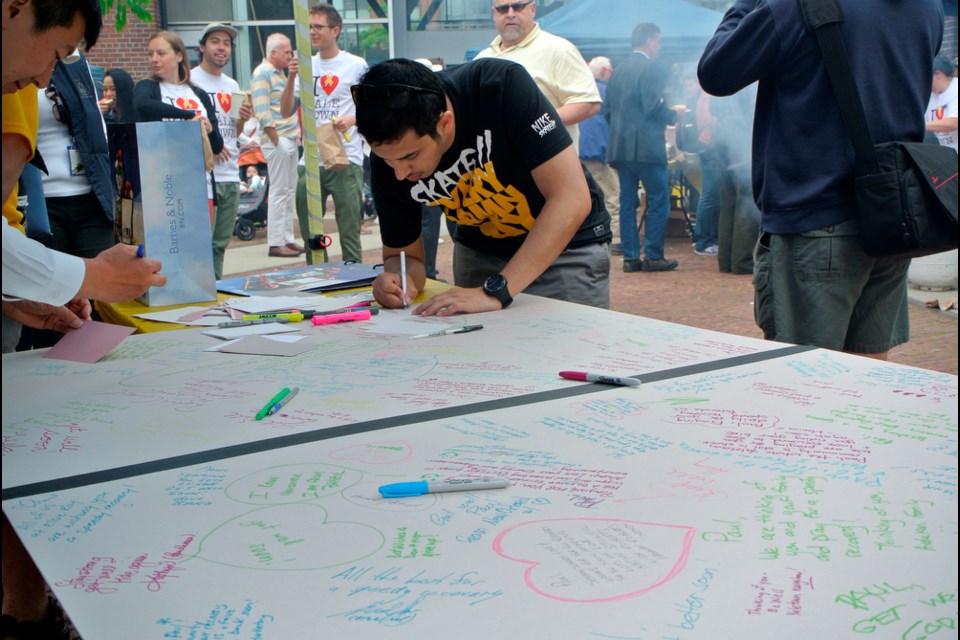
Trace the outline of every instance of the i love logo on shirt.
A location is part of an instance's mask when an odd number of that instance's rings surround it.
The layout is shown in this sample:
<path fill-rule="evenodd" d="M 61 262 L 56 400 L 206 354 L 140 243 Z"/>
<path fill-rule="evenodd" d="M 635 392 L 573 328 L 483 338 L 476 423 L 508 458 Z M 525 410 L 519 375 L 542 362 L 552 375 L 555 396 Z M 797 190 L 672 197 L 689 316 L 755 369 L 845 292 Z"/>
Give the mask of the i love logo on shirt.
<path fill-rule="evenodd" d="M 224 113 L 229 113 L 231 108 L 232 100 L 232 96 L 229 92 L 221 91 L 216 94 L 216 99 Z"/>
<path fill-rule="evenodd" d="M 178 108 L 186 110 L 195 111 L 199 110 L 199 105 L 197 101 L 192 99 L 180 96 L 176 99 L 175 104 Z"/>
<path fill-rule="evenodd" d="M 329 97 L 339 84 L 339 78 L 332 73 L 328 73 L 320 77 L 320 87 Z"/>

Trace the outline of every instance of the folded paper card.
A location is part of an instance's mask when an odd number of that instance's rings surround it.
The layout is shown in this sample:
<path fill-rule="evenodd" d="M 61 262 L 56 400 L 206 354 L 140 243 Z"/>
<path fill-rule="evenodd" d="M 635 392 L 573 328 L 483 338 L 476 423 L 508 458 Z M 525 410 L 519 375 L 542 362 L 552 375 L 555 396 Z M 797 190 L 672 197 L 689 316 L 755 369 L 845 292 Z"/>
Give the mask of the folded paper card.
<path fill-rule="evenodd" d="M 67 332 L 58 342 L 41 357 L 92 364 L 98 361 L 110 352 L 127 337 L 137 330 L 133 327 L 117 325 L 90 320 L 87 320 L 81 328 Z"/>

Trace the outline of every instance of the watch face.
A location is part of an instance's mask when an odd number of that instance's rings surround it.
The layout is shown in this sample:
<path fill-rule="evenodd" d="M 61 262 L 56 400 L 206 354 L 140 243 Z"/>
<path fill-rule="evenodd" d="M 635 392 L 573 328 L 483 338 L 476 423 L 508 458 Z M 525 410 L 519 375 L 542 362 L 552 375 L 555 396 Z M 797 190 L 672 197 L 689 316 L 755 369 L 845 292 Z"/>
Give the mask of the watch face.
<path fill-rule="evenodd" d="M 487 278 L 484 284 L 484 289 L 491 293 L 497 293 L 506 287 L 506 278 L 500 274 Z"/>
<path fill-rule="evenodd" d="M 501 274 L 489 277 L 485 281 L 483 287 L 485 293 L 497 299 L 501 304 L 502 308 L 505 308 L 511 304 L 513 300 L 507 287 L 507 279 Z"/>

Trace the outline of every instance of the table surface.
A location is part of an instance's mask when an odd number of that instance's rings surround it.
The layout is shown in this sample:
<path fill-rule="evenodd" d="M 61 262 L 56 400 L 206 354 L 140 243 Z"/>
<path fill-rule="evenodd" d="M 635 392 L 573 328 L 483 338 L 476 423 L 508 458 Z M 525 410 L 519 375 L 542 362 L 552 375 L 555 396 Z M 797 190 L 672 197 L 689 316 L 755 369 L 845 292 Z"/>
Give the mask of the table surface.
<path fill-rule="evenodd" d="M 137 328 L 136 333 L 148 333 L 177 330 L 191 328 L 186 325 L 167 322 L 159 322 L 138 317 L 138 314 L 158 312 L 193 306 L 215 306 L 227 299 L 240 297 L 232 294 L 218 292 L 217 302 L 174 305 L 150 307 L 136 300 L 123 303 L 112 303 L 100 301 L 94 301 L 95 308 L 103 322 Z M 419 303 L 442 291 L 452 288 L 450 284 L 433 280 L 427 280 L 424 289 L 418 296 L 415 302 Z M 370 286 L 337 290 L 335 294 L 342 294 L 357 293 L 371 290 Z"/>
<path fill-rule="evenodd" d="M 194 331 L 133 336 L 95 366 L 53 361 L 35 352 L 3 356 L 3 509 L 84 638 L 175 637 L 293 638 L 321 629 L 328 637 L 417 638 L 430 634 L 461 638 L 712 638 L 747 637 L 957 637 L 957 377 L 833 352 L 755 340 L 522 295 L 511 310 L 468 317 L 483 331 L 424 340 L 378 332 L 375 322 L 307 329 L 313 350 L 288 358 L 205 353 L 213 339 Z M 388 482 L 504 476 L 509 488 L 382 500 L 376 488 Z M 564 368 L 640 376 L 640 388 L 574 383 L 556 376 Z M 301 391 L 281 412 L 259 422 L 252 416 L 278 387 L 292 384 Z"/>

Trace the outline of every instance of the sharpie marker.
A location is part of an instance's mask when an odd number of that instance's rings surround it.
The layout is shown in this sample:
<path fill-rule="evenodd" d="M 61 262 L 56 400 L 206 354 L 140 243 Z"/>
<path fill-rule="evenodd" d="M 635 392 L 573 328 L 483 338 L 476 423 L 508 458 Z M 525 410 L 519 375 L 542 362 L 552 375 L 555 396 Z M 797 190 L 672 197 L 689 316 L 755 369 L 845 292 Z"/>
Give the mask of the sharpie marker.
<path fill-rule="evenodd" d="M 297 395 L 299 391 L 299 387 L 293 387 L 290 391 L 277 402 L 268 410 L 266 415 L 272 415 L 280 411 L 293 397 Z"/>
<path fill-rule="evenodd" d="M 435 332 L 411 336 L 411 339 L 417 339 L 450 335 L 475 331 L 483 329 L 483 324 L 479 325 L 466 325 L 459 327 L 445 329 Z"/>
<path fill-rule="evenodd" d="M 624 386 L 637 387 L 641 385 L 641 381 L 635 378 L 615 376 L 592 373 L 573 371 L 560 371 L 559 376 L 564 379 Z"/>
<path fill-rule="evenodd" d="M 217 323 L 219 328 L 234 328 L 258 324 L 279 323 L 287 323 L 289 320 L 282 318 L 270 318 L 266 319 L 257 319 L 251 320 L 229 321 Z"/>
<path fill-rule="evenodd" d="M 311 322 L 315 325 L 333 324 L 347 322 L 369 320 L 373 314 L 368 310 L 347 312 L 324 315 L 316 315 L 311 318 Z"/>
<path fill-rule="evenodd" d="M 291 389 L 286 387 L 285 387 L 272 398 L 255 416 L 256 420 L 261 420 L 275 412 L 274 409 L 278 404 L 282 405 L 284 398 L 291 394 Z"/>
<path fill-rule="evenodd" d="M 495 489 L 502 489 L 509 486 L 509 480 L 500 478 L 480 478 L 476 479 L 453 479 L 442 481 L 424 481 L 396 483 L 381 486 L 378 490 L 384 498 L 395 498 L 412 497 L 435 493 Z"/>

